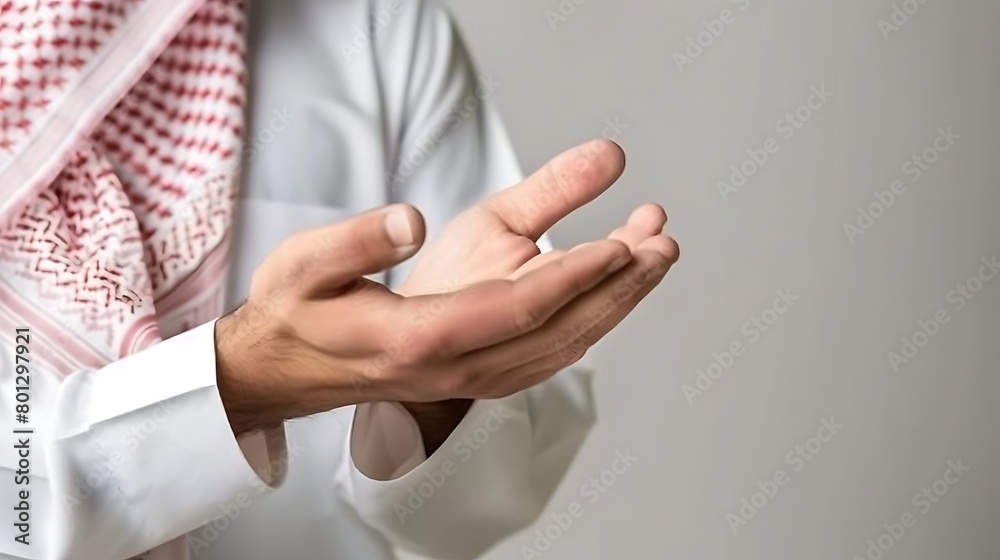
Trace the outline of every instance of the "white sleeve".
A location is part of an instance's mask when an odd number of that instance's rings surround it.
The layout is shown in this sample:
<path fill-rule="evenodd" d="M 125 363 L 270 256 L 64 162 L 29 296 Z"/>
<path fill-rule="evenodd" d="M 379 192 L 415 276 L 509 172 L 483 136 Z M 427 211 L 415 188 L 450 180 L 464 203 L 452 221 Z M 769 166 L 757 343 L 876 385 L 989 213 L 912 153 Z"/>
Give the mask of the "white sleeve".
<path fill-rule="evenodd" d="M 359 404 L 353 420 L 347 457 L 336 477 L 336 485 L 353 504 L 362 519 L 400 547 L 426 556 L 445 559 L 474 558 L 503 538 L 534 521 L 546 505 L 595 421 L 590 369 L 578 364 L 538 387 L 500 400 L 476 402 L 444 444 L 428 459 L 415 421 L 398 403 Z M 398 105 L 406 120 L 394 129 L 401 131 L 394 166 L 389 173 L 391 199 L 416 205 L 425 215 L 430 237 L 439 232 L 450 219 L 489 193 L 516 183 L 523 178 L 492 97 L 503 80 L 489 74 L 477 74 L 448 15 L 434 2 L 421 0 L 407 5 L 377 45 L 390 108 Z M 406 278 L 407 265 L 394 269 L 390 282 Z M 538 243 L 543 251 L 549 248 L 545 239 Z"/>
<path fill-rule="evenodd" d="M 397 403 L 381 403 L 358 406 L 352 425 L 345 462 L 336 477 L 335 485 L 354 506 L 362 520 L 377 529 L 395 545 L 415 553 L 444 560 L 476 558 L 495 543 L 534 521 L 545 507 L 595 421 L 589 370 L 575 365 L 539 387 L 502 399 L 476 402 L 450 436 L 429 458 L 425 457 L 420 432 L 413 418 Z"/>
<path fill-rule="evenodd" d="M 32 371 L 31 470 L 29 485 L 15 485 L 16 457 L 5 452 L 0 460 L 0 489 L 5 503 L 21 489 L 30 490 L 30 546 L 13 540 L 21 532 L 6 519 L 0 525 L 0 553 L 30 559 L 103 560 L 132 557 L 183 535 L 218 516 L 218 508 L 249 488 L 270 487 L 278 482 L 266 469 L 271 459 L 284 452 L 284 428 L 238 440 L 233 435 L 216 386 L 214 321 L 97 370 L 77 372 L 59 383 L 42 371 Z M 0 386 L 4 403 L 13 402 L 14 379 L 5 363 Z M 17 442 L 13 415 L 7 414 L 0 421 L 8 449 Z M 271 455 L 257 453 L 263 447 Z"/>

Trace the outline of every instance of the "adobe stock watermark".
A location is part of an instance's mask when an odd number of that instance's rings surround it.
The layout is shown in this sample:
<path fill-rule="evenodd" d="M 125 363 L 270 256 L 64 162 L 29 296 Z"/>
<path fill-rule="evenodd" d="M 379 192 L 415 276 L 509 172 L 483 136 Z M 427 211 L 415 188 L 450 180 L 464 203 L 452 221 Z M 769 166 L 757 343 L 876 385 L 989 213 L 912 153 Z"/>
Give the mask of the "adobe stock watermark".
<path fill-rule="evenodd" d="M 408 517 L 412 516 L 434 497 L 439 490 L 460 470 L 462 464 L 466 463 L 489 442 L 493 435 L 504 427 L 506 421 L 513 417 L 502 404 L 490 410 L 484 417 L 481 425 L 466 433 L 451 447 L 456 460 L 447 459 L 443 461 L 439 468 L 423 473 L 423 480 L 409 489 L 407 500 L 395 503 L 393 507 L 400 525 L 405 525 Z"/>
<path fill-rule="evenodd" d="M 150 408 L 142 418 L 133 422 L 127 431 L 120 436 L 116 449 L 110 452 L 105 460 L 94 463 L 88 472 L 73 477 L 70 493 L 62 495 L 62 502 L 67 511 L 71 512 L 77 509 L 99 489 L 110 481 L 114 484 L 113 475 L 125 461 L 128 455 L 135 452 L 177 412 L 178 408 L 170 399 L 160 402 Z M 100 431 L 94 437 L 100 439 Z"/>
<path fill-rule="evenodd" d="M 587 481 L 579 489 L 580 500 L 571 502 L 564 511 L 554 513 L 550 516 L 551 522 L 534 532 L 534 539 L 530 544 L 522 545 L 520 551 L 524 560 L 539 558 L 547 551 L 566 533 L 571 529 L 575 521 L 583 517 L 587 507 L 592 506 L 598 502 L 638 460 L 627 448 L 623 451 L 615 450 L 615 457 L 609 467 Z"/>
<path fill-rule="evenodd" d="M 588 0 L 560 0 L 555 10 L 549 9 L 544 14 L 552 30 L 555 31 L 560 24 L 564 23 L 577 12 L 578 7 L 586 3 Z"/>
<path fill-rule="evenodd" d="M 407 324 L 395 332 L 391 339 L 383 341 L 380 345 L 382 351 L 376 356 L 365 361 L 362 371 L 352 377 L 351 381 L 356 393 L 360 394 L 363 388 L 370 386 L 372 382 L 380 378 L 383 372 L 393 364 L 413 342 L 414 335 L 424 331 L 444 313 L 445 309 L 452 304 L 457 297 L 457 292 L 460 287 L 456 282 L 449 281 L 442 287 L 443 291 L 438 294 L 429 302 L 413 312 L 407 320 Z"/>
<path fill-rule="evenodd" d="M 562 329 L 545 346 L 548 353 L 559 358 L 561 364 L 573 364 L 582 358 L 587 349 L 588 341 L 599 326 L 625 302 L 632 300 L 639 292 L 648 286 L 648 282 L 663 270 L 657 266 L 636 267 L 614 280 L 613 293 L 603 298 L 599 305 L 587 311 L 586 316 L 573 324 Z"/>
<path fill-rule="evenodd" d="M 843 229 L 848 240 L 852 245 L 856 243 L 857 239 L 872 229 L 876 221 L 883 216 L 896 204 L 897 200 L 908 192 L 908 186 L 904 180 L 897 178 L 889 186 L 888 190 L 881 191 L 877 190 L 873 192 L 874 201 L 870 202 L 866 207 L 857 207 L 857 216 L 853 223 L 849 221 L 844 222 Z M 921 152 L 908 159 L 901 168 L 901 173 L 909 178 L 911 184 L 916 183 L 937 164 L 943 154 L 948 153 L 962 135 L 953 131 L 951 126 L 937 129 L 937 135 L 928 147 Z"/>
<path fill-rule="evenodd" d="M 749 498 L 743 497 L 739 500 L 740 506 L 736 513 L 727 513 L 725 519 L 734 535 L 738 533 L 740 528 L 747 525 L 752 519 L 776 497 L 780 490 L 790 482 L 792 474 L 801 472 L 845 426 L 836 422 L 835 417 L 821 419 L 820 426 L 814 436 L 809 438 L 801 445 L 797 445 L 784 456 L 785 463 L 791 470 L 791 474 L 783 468 L 776 469 L 770 477 L 756 483 L 757 491 L 750 494 Z"/>
<path fill-rule="evenodd" d="M 927 4 L 928 0 L 905 0 L 900 3 L 893 3 L 890 15 L 886 18 L 878 19 L 877 24 L 878 28 L 883 37 L 884 42 L 888 42 L 893 34 L 899 32 L 910 20 L 915 15 L 920 11 L 921 7 Z"/>
<path fill-rule="evenodd" d="M 716 185 L 724 203 L 746 185 L 751 178 L 767 165 L 773 155 L 781 149 L 781 141 L 789 141 L 820 111 L 824 108 L 835 95 L 833 91 L 828 90 L 826 84 L 810 86 L 810 93 L 803 104 L 779 119 L 773 127 L 780 136 L 781 140 L 772 136 L 765 139 L 760 147 L 746 149 L 747 158 L 741 162 L 731 166 L 728 181 L 718 181 Z"/>
<path fill-rule="evenodd" d="M 410 178 L 413 174 L 436 150 L 444 141 L 449 133 L 457 129 L 471 117 L 477 113 L 481 107 L 483 102 L 491 97 L 503 83 L 493 80 L 493 74 L 484 76 L 480 75 L 479 80 L 473 91 L 451 106 L 444 120 L 421 138 L 415 142 L 414 148 L 390 170 L 385 173 L 385 183 L 388 188 L 395 189 L 404 181 Z"/>
<path fill-rule="evenodd" d="M 235 317 L 239 316 L 240 320 L 234 321 L 234 336 L 245 336 L 268 321 L 270 317 L 279 312 L 279 308 L 284 304 L 287 298 L 294 297 L 294 293 L 303 282 L 306 276 L 313 273 L 322 263 L 327 262 L 341 251 L 341 242 L 333 232 L 327 230 L 316 242 L 309 257 L 299 262 L 296 266 L 288 268 L 282 273 L 279 284 L 258 301 L 250 303 L 249 299 L 230 313 Z"/>
<path fill-rule="evenodd" d="M 259 120 L 267 126 L 258 127 L 253 135 L 244 142 L 239 156 L 230 158 L 228 162 L 218 167 L 208 175 L 208 179 L 196 185 L 197 191 L 185 201 L 183 206 L 175 214 L 183 219 L 190 219 L 201 210 L 203 216 L 210 214 L 210 208 L 220 197 L 225 198 L 231 184 L 238 179 L 239 174 L 244 165 L 254 161 L 274 140 L 281 133 L 296 119 L 297 115 L 289 111 L 286 105 L 272 110 L 270 114 Z"/>
<path fill-rule="evenodd" d="M 899 373 L 901 369 L 917 356 L 921 350 L 925 347 L 942 331 L 944 326 L 950 323 L 953 317 L 946 307 L 940 307 L 928 318 L 917 321 L 917 329 L 910 335 L 901 337 L 901 345 L 898 351 L 891 351 L 887 353 L 888 362 L 894 373 Z M 971 303 L 990 281 L 1000 274 L 1000 262 L 995 254 L 989 257 L 982 257 L 977 272 L 964 281 L 958 284 L 946 294 L 945 299 L 955 313 L 962 311 Z"/>
<path fill-rule="evenodd" d="M 755 343 L 776 324 L 778 318 L 788 312 L 800 296 L 792 293 L 791 288 L 775 290 L 778 297 L 773 301 L 772 305 L 743 324 L 741 330 L 742 338 L 735 340 L 721 353 L 713 352 L 712 356 L 713 360 L 706 368 L 698 368 L 693 385 L 687 384 L 683 385 L 681 389 L 690 406 L 694 404 L 696 397 L 701 397 L 712 388 L 717 381 L 734 366 L 736 359 L 743 356 L 749 346 Z"/>
<path fill-rule="evenodd" d="M 367 24 L 364 28 L 357 25 L 353 26 L 354 34 L 350 43 L 343 40 L 340 44 L 341 53 L 348 62 L 353 62 L 354 57 L 359 55 L 374 42 L 380 32 L 387 28 L 393 20 L 403 9 L 403 0 L 391 0 L 387 5 L 372 14 Z"/>
<path fill-rule="evenodd" d="M 689 35 L 686 40 L 686 47 L 680 51 L 675 50 L 671 56 L 679 73 L 683 73 L 685 66 L 691 65 L 707 51 L 724 33 L 729 27 L 736 22 L 738 14 L 747 10 L 751 4 L 751 0 L 731 0 L 739 11 L 729 8 L 724 8 L 719 14 L 718 18 L 701 21 L 704 29 L 693 35 Z"/>
<path fill-rule="evenodd" d="M 271 144 L 276 136 L 283 131 L 296 119 L 297 115 L 289 111 L 286 106 L 282 106 L 280 109 L 276 108 L 272 111 L 267 120 L 267 126 L 257 129 L 256 133 L 246 143 L 242 151 L 242 157 L 247 162 L 252 162 L 257 156 L 267 145 Z M 231 169 L 233 173 L 239 167 Z"/>
<path fill-rule="evenodd" d="M 560 191 L 564 183 L 553 175 L 530 199 L 524 199 L 519 202 L 519 229 L 528 229 L 541 213 L 543 209 L 566 198 Z M 574 152 L 575 160 L 581 162 L 581 166 L 567 166 L 562 169 L 575 171 L 590 164 L 605 154 L 610 148 L 605 142 L 593 141 L 582 146 Z M 630 126 L 618 116 L 604 119 L 604 126 L 601 132 L 601 138 L 615 143 L 619 143 L 623 134 Z M 573 178 L 568 178 L 565 183 L 569 184 Z"/>
<path fill-rule="evenodd" d="M 214 542 L 239 518 L 243 511 L 252 506 L 255 499 L 271 490 L 256 474 L 249 474 L 246 481 L 247 490 L 239 493 L 230 501 L 218 505 L 219 514 L 210 520 L 203 520 L 201 527 L 197 530 L 188 533 L 187 544 L 193 556 L 197 557 Z M 287 453 L 278 458 L 272 460 L 268 466 L 271 478 L 279 479 L 286 473 L 292 462 L 300 456 L 306 450 L 295 439 L 289 439 Z"/>
<path fill-rule="evenodd" d="M 948 494 L 952 487 L 964 478 L 970 471 L 971 467 L 962 464 L 962 458 L 954 459 L 946 462 L 947 468 L 942 476 L 913 495 L 911 503 L 919 515 L 908 509 L 895 519 L 883 524 L 884 532 L 876 537 L 866 542 L 867 548 L 863 556 L 859 554 L 854 555 L 852 560 L 879 560 L 906 536 L 917 523 L 919 518 L 927 513 Z"/>

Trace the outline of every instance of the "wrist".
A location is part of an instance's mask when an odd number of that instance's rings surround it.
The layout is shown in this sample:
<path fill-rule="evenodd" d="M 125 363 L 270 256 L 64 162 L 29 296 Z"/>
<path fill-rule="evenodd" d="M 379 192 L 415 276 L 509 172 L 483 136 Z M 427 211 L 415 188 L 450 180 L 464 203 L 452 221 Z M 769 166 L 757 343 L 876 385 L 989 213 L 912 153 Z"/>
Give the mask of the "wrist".
<path fill-rule="evenodd" d="M 428 457 L 444 443 L 465 416 L 469 409 L 475 401 L 471 399 L 452 399 L 448 400 L 426 403 L 404 402 L 399 402 L 414 419 L 419 426 L 424 444 L 425 452 Z"/>
<path fill-rule="evenodd" d="M 329 411 L 338 408 L 370 401 L 393 400 L 384 394 L 383 383 L 376 377 L 365 376 L 355 360 L 341 358 L 318 350 L 314 345 L 302 340 L 290 329 L 278 324 L 250 302 L 246 302 L 241 308 L 215 321 L 215 332 L 217 386 L 235 435 L 278 426 L 283 421 Z"/>
<path fill-rule="evenodd" d="M 257 377 L 256 368 L 261 364 L 250 355 L 251 345 L 243 344 L 247 336 L 245 323 L 241 323 L 234 313 L 218 318 L 215 324 L 216 376 L 217 387 L 234 434 L 238 436 L 247 432 L 277 426 L 285 419 L 276 414 L 270 414 L 256 402 L 253 378 Z"/>

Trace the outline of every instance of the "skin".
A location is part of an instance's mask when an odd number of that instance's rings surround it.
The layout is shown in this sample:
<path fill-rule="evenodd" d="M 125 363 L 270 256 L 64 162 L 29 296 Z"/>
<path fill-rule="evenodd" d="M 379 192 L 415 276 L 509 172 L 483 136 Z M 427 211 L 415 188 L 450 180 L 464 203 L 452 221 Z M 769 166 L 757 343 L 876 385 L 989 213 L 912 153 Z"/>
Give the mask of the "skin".
<path fill-rule="evenodd" d="M 424 242 L 424 223 L 418 211 L 407 205 L 393 205 L 368 212 L 340 224 L 297 234 L 277 248 L 254 274 L 248 299 L 238 310 L 216 322 L 217 369 L 220 393 L 235 434 L 278 425 L 284 420 L 365 402 L 400 401 L 419 423 L 428 454 L 444 441 L 475 399 L 501 398 L 539 384 L 573 363 L 622 320 L 659 283 L 680 255 L 675 241 L 661 234 L 667 216 L 657 205 L 644 205 L 606 239 L 541 255 L 535 241 L 556 222 L 610 188 L 624 170 L 624 154 L 615 143 L 600 139 L 561 154 L 528 179 L 491 197 L 455 218 L 424 251 L 411 274 L 395 293 L 363 276 L 383 271 L 413 256 Z"/>

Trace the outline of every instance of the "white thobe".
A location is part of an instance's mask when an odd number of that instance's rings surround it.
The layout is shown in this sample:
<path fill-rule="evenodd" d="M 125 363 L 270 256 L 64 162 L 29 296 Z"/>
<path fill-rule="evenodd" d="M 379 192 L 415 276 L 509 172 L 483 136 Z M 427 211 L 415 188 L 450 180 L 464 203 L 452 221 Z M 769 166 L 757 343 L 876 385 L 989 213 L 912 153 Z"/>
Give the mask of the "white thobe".
<path fill-rule="evenodd" d="M 470 558 L 537 518 L 594 422 L 589 370 L 577 366 L 530 390 L 501 400 L 476 402 L 448 440 L 428 459 L 415 421 L 396 403 L 365 404 L 286 422 L 283 430 L 235 439 L 216 386 L 213 325 L 208 323 L 99 370 L 77 372 L 61 382 L 42 371 L 32 371 L 31 546 L 16 543 L 15 513 L 9 505 L 0 512 L 0 554 L 32 559 L 114 560 L 138 554 L 186 534 L 189 556 L 203 560 L 388 559 L 398 547 L 436 558 Z M 333 223 L 360 211 L 392 202 L 411 202 L 424 212 L 431 237 L 453 216 L 488 192 L 518 182 L 520 171 L 491 99 L 502 79 L 475 71 L 446 13 L 434 3 L 417 0 L 263 0 L 251 2 L 251 105 L 246 160 L 229 293 L 233 304 L 245 296 L 252 271 L 279 241 L 298 230 Z M 0 432 L 6 440 L 0 455 L 0 504 L 15 504 L 16 440 L 13 436 L 14 355 L 4 348 L 0 370 Z M 393 271 L 387 281 L 399 280 L 407 265 Z"/>

